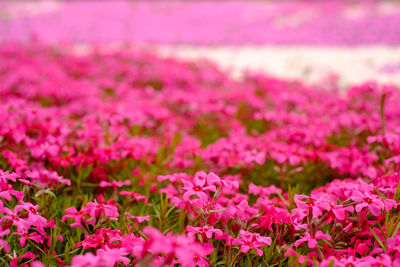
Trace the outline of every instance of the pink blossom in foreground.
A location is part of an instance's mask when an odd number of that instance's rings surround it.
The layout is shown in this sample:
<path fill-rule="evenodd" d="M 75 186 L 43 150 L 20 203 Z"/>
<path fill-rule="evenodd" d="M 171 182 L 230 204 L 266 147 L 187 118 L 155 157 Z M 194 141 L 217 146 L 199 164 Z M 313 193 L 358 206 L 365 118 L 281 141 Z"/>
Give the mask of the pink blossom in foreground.
<path fill-rule="evenodd" d="M 247 231 L 241 230 L 240 233 L 240 237 L 234 240 L 233 241 L 233 245 L 237 245 L 236 244 L 240 245 L 240 249 L 242 253 L 246 253 L 250 250 L 253 249 L 256 251 L 257 255 L 261 256 L 264 252 L 259 248 L 262 248 L 267 245 L 271 245 L 272 239 L 269 237 L 260 236 L 259 234 L 255 234 Z"/>
<path fill-rule="evenodd" d="M 300 238 L 293 244 L 297 247 L 306 242 L 308 242 L 308 247 L 311 248 L 316 248 L 317 246 L 317 240 L 321 239 L 330 240 L 331 240 L 331 236 L 325 234 L 324 235 L 322 231 L 317 231 L 314 237 L 311 237 L 311 236 L 308 232 L 304 233 L 304 237 Z"/>
<path fill-rule="evenodd" d="M 211 191 L 215 192 L 217 190 L 216 189 L 215 185 L 209 185 L 205 186 L 206 182 L 206 179 L 198 176 L 196 175 L 194 178 L 193 183 L 189 181 L 183 180 L 184 187 L 182 188 L 186 191 L 183 195 L 183 200 L 188 201 L 191 195 L 196 195 L 200 198 L 202 202 L 207 202 L 208 196 L 206 193 L 207 191 Z"/>

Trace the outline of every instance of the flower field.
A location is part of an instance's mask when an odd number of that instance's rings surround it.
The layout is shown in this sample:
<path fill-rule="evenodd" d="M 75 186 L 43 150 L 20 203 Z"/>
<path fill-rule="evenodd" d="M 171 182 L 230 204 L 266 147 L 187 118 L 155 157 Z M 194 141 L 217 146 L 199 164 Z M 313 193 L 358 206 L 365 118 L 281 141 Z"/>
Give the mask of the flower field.
<path fill-rule="evenodd" d="M 301 45 L 308 44 L 328 46 L 339 45 L 349 46 L 382 44 L 391 46 L 400 44 L 400 7 L 396 1 L 376 0 L 305 0 L 281 1 L 277 0 L 255 1 L 229 1 L 225 0 L 191 1 L 176 0 L 172 1 L 128 1 L 124 0 L 102 1 L 37 1 L 4 1 L 0 5 L 0 40 L 27 40 L 33 35 L 48 42 L 67 41 L 95 43 L 124 42 L 132 42 L 165 44 L 222 45 L 228 44 L 233 46 L 274 44 L 279 45 Z"/>
<path fill-rule="evenodd" d="M 165 58 L 134 48 L 111 52 L 95 49 L 83 55 L 72 53 L 69 47 L 44 45 L 39 43 L 21 44 L 8 43 L 0 45 L 0 97 L 1 101 L 0 150 L 0 225 L 1 265 L 18 266 L 244 266 L 398 266 L 400 262 L 399 172 L 400 168 L 400 91 L 392 86 L 370 82 L 340 92 L 333 82 L 327 81 L 316 88 L 294 81 L 280 80 L 264 75 L 249 74 L 241 80 L 233 80 L 211 63 L 201 61 L 187 62 Z"/>

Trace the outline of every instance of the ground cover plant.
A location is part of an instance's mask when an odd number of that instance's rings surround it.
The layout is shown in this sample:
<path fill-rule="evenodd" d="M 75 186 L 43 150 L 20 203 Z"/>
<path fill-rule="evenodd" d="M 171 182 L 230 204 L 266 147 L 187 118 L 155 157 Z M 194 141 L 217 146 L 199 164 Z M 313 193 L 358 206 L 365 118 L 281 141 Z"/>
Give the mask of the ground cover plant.
<path fill-rule="evenodd" d="M 33 43 L 29 45 L 5 44 L 0 46 L 0 193 L 0 264 L 6 266 L 300 266 L 310 265 L 331 266 L 395 266 L 400 264 L 400 217 L 398 213 L 400 152 L 400 92 L 392 86 L 368 83 L 341 91 L 330 81 L 315 87 L 309 87 L 297 81 L 286 81 L 252 73 L 239 81 L 231 79 L 208 62 L 183 62 L 163 58 L 133 48 L 111 52 L 96 49 L 83 55 L 72 54 L 68 47 L 51 47 Z"/>

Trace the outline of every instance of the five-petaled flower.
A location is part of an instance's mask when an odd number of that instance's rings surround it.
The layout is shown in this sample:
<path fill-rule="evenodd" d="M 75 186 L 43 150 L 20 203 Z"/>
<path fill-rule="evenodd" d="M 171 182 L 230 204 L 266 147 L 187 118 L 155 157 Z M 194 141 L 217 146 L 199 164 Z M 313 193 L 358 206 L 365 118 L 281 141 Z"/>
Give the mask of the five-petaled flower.
<path fill-rule="evenodd" d="M 182 188 L 186 191 L 183 195 L 183 199 L 186 201 L 190 201 L 189 200 L 192 195 L 196 195 L 200 198 L 202 202 L 207 202 L 208 198 L 207 191 L 211 191 L 215 192 L 217 190 L 216 189 L 215 185 L 209 185 L 205 186 L 206 182 L 206 179 L 198 176 L 195 176 L 193 180 L 195 181 L 193 183 L 189 181 L 185 180 L 183 180 L 184 187 Z"/>
<path fill-rule="evenodd" d="M 263 251 L 259 248 L 263 248 L 267 245 L 271 245 L 272 241 L 271 237 L 260 236 L 260 234 L 256 233 L 252 233 L 241 229 L 240 233 L 240 237 L 233 240 L 232 244 L 235 245 L 240 245 L 240 249 L 242 253 L 247 253 L 249 250 L 254 249 L 259 256 L 263 255 Z"/>
<path fill-rule="evenodd" d="M 310 233 L 306 232 L 305 233 L 303 237 L 299 239 L 294 243 L 296 247 L 297 247 L 304 243 L 304 242 L 308 242 L 308 247 L 311 248 L 316 248 L 317 246 L 317 240 L 321 239 L 330 240 L 331 240 L 331 236 L 325 234 L 321 231 L 320 230 L 315 233 L 314 237 L 311 236 Z"/>

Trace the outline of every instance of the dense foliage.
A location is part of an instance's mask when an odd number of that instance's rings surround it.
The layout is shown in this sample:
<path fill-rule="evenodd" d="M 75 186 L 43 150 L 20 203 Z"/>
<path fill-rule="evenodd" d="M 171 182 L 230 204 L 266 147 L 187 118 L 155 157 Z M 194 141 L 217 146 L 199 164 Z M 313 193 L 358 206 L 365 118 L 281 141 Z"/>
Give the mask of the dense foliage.
<path fill-rule="evenodd" d="M 248 75 L 240 81 L 231 79 L 208 62 L 190 63 L 161 58 L 139 50 L 108 52 L 96 49 L 84 55 L 71 54 L 68 47 L 51 47 L 34 44 L 25 46 L 9 44 L 0 46 L 0 169 L 0 226 L 1 264 L 40 266 L 68 265 L 75 266 L 196 266 L 295 266 L 313 264 L 324 266 L 391 266 L 400 264 L 400 218 L 398 214 L 400 157 L 400 92 L 394 87 L 370 83 L 340 91 L 329 81 L 314 89 L 296 81 L 285 81 L 259 75 Z"/>

